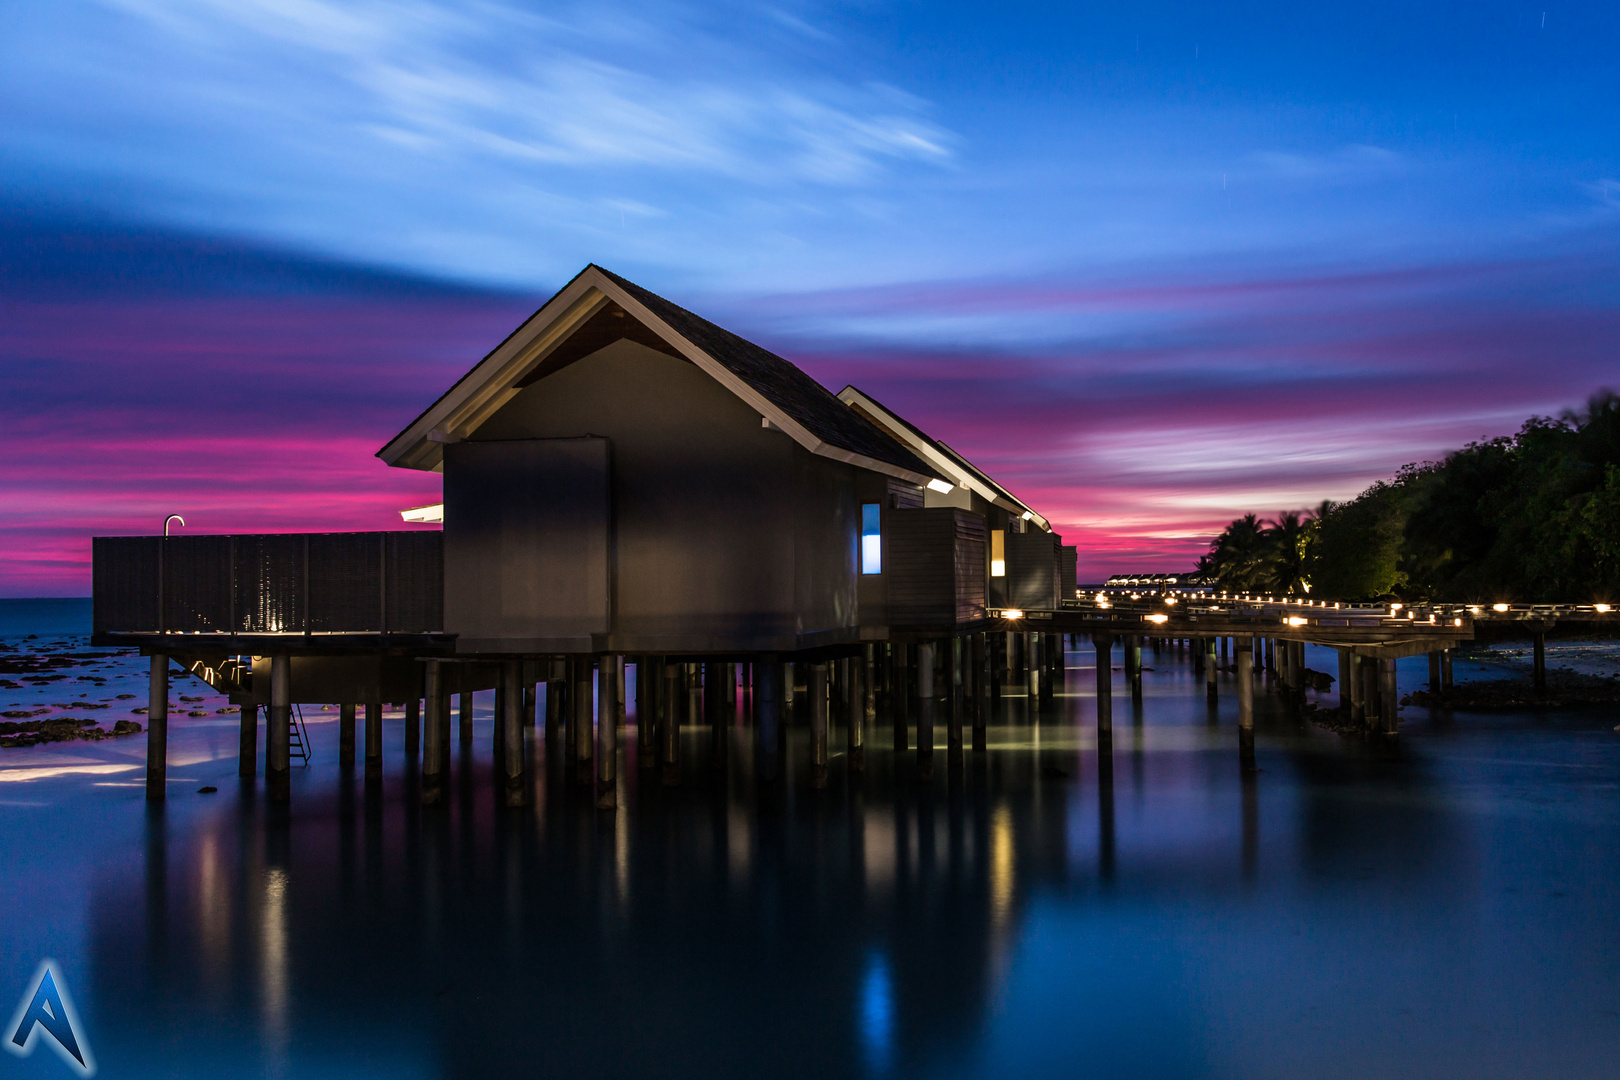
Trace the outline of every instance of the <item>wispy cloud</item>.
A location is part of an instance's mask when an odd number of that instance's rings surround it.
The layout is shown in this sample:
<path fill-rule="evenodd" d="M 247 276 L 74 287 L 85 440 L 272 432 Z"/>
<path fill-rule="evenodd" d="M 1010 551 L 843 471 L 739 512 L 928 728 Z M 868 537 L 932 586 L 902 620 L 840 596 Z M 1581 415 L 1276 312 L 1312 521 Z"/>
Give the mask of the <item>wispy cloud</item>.
<path fill-rule="evenodd" d="M 312 65 L 324 72 L 321 102 L 309 100 L 307 83 L 287 85 L 279 99 L 290 118 L 328 124 L 418 155 L 493 159 L 516 168 L 646 166 L 769 180 L 783 177 L 830 183 L 858 182 L 887 160 L 942 161 L 950 156 L 950 136 L 925 118 L 926 103 L 884 87 L 813 75 L 811 65 L 776 64 L 735 41 L 720 40 L 693 11 L 674 5 L 552 7 L 544 16 L 523 5 L 492 2 L 448 6 L 401 0 L 354 6 L 316 0 L 220 2 L 216 0 L 105 0 L 146 25 L 173 66 L 146 77 L 173 81 L 203 105 L 216 90 L 235 100 L 251 90 L 253 80 Z M 777 23 L 793 17 L 777 10 L 766 14 Z M 259 96 L 261 110 L 278 95 Z M 734 18 L 759 18 L 740 8 Z"/>

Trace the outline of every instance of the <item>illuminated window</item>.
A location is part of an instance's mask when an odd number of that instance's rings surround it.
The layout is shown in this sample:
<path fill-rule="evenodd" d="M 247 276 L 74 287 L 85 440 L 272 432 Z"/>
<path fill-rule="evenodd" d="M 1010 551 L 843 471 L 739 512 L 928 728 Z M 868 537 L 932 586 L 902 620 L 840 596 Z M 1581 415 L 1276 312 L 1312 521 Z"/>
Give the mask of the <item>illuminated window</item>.
<path fill-rule="evenodd" d="M 881 513 L 881 504 L 872 503 L 861 505 L 861 574 L 873 575 L 881 573 L 882 547 L 880 527 Z"/>
<path fill-rule="evenodd" d="M 992 577 L 1004 577 L 1006 572 L 1005 567 L 1005 532 L 1001 530 L 991 530 L 990 535 L 990 573 Z"/>

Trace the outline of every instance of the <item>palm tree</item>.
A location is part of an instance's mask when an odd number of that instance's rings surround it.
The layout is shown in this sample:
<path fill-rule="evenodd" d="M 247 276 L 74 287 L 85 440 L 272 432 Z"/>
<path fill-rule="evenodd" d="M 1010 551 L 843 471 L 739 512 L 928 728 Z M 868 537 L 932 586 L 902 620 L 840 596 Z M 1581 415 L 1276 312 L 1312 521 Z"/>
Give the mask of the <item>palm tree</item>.
<path fill-rule="evenodd" d="M 1285 595 L 1309 592 L 1307 549 L 1309 539 L 1314 530 L 1314 520 L 1310 512 L 1287 511 L 1280 514 L 1268 524 L 1263 534 L 1267 555 L 1268 585 L 1274 591 Z"/>

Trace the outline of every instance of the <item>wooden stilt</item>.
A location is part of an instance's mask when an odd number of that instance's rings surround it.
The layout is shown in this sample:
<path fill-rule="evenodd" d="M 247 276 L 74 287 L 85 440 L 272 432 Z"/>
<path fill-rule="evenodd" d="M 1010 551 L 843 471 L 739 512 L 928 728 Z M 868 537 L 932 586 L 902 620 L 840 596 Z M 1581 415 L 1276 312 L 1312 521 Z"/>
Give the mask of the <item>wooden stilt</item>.
<path fill-rule="evenodd" d="M 239 707 L 240 717 L 239 752 L 239 776 L 251 777 L 257 774 L 258 715 L 258 705 L 244 704 Z"/>
<path fill-rule="evenodd" d="M 291 714 L 290 657 L 276 654 L 271 660 L 270 702 L 267 714 L 266 785 L 269 798 L 271 802 L 287 802 L 290 797 L 290 730 Z"/>
<path fill-rule="evenodd" d="M 168 656 L 164 654 L 152 654 L 149 663 L 149 697 L 147 720 L 146 799 L 156 801 L 166 800 L 166 769 L 167 723 L 169 689 Z"/>
<path fill-rule="evenodd" d="M 339 746 L 339 766 L 342 771 L 352 771 L 355 764 L 356 742 L 356 705 L 352 703 L 342 703 L 338 706 L 340 711 Z"/>
<path fill-rule="evenodd" d="M 618 739 L 622 658 L 615 655 L 603 655 L 598 660 L 598 700 L 596 766 L 596 808 L 601 809 L 615 809 L 617 805 L 617 787 L 616 772 Z"/>

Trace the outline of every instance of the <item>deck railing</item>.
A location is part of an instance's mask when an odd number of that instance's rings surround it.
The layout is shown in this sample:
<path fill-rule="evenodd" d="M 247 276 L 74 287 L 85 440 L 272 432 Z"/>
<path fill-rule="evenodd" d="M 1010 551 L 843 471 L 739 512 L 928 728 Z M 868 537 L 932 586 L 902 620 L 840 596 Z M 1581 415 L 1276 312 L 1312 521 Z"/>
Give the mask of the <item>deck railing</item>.
<path fill-rule="evenodd" d="M 158 537 L 98 537 L 93 539 L 93 628 L 96 633 L 311 634 L 412 634 L 441 632 L 443 622 L 442 533 L 425 531 Z"/>

